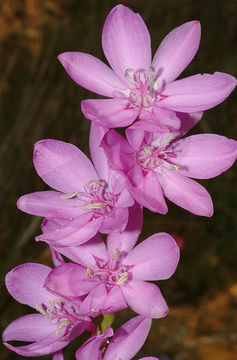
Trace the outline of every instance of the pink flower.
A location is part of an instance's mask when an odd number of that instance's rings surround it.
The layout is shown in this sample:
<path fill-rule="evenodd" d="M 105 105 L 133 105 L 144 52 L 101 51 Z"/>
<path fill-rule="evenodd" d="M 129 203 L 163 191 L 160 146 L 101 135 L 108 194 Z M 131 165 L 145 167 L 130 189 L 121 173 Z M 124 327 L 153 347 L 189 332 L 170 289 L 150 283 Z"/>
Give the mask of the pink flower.
<path fill-rule="evenodd" d="M 63 359 L 63 355 L 59 350 L 63 348 L 67 345 L 76 337 L 82 334 L 84 331 L 92 326 L 91 320 L 88 316 L 82 315 L 79 313 L 80 297 L 73 303 L 57 297 L 48 292 L 44 287 L 44 283 L 51 269 L 44 265 L 32 263 L 26 263 L 18 266 L 6 275 L 6 285 L 9 292 L 17 301 L 30 306 L 37 310 L 40 314 L 31 314 L 18 318 L 7 326 L 2 335 L 5 346 L 20 355 L 30 357 L 45 355 L 55 353 L 54 358 L 56 360 Z M 32 342 L 31 344 L 20 346 L 9 345 L 8 341 L 16 341 Z"/>
<path fill-rule="evenodd" d="M 179 258 L 179 248 L 171 236 L 165 233 L 154 234 L 133 248 L 141 230 L 142 220 L 142 211 L 140 206 L 134 206 L 130 211 L 129 222 L 124 232 L 113 232 L 107 236 L 107 248 L 98 234 L 86 243 L 76 247 L 57 249 L 64 255 L 78 263 L 64 263 L 56 267 L 48 276 L 45 285 L 48 290 L 71 301 L 79 296 L 89 295 L 80 304 L 80 311 L 91 316 L 98 316 L 98 314 L 113 313 L 129 306 L 137 313 L 147 317 L 158 318 L 165 316 L 168 311 L 167 305 L 158 287 L 154 284 L 146 281 L 153 281 L 167 279 L 173 274 L 177 266 Z"/>
<path fill-rule="evenodd" d="M 95 137 L 93 134 L 93 129 L 91 137 L 95 140 L 91 147 L 91 152 L 95 167 L 92 164 L 88 158 L 77 148 L 73 145 L 61 141 L 53 140 L 43 140 L 36 143 L 34 149 L 34 163 L 36 170 L 43 180 L 50 186 L 58 191 L 46 191 L 38 192 L 22 196 L 18 201 L 18 208 L 26 212 L 34 215 L 46 217 L 50 220 L 57 219 L 61 219 L 61 226 L 53 231 L 42 234 L 35 239 L 40 240 L 44 240 L 52 246 L 66 246 L 84 243 L 92 237 L 99 231 L 103 233 L 108 233 L 115 230 L 123 230 L 127 224 L 128 216 L 128 207 L 132 206 L 134 201 L 128 191 L 114 178 L 109 170 L 106 158 L 102 149 L 98 149 L 94 150 L 94 146 L 97 146 L 96 141 L 101 139 L 99 133 L 104 134 L 104 130 L 100 127 Z"/>
<path fill-rule="evenodd" d="M 197 215 L 208 216 L 212 216 L 213 212 L 213 206 L 211 198 L 205 188 L 189 178 L 206 179 L 214 177 L 225 171 L 232 165 L 236 158 L 237 154 L 237 142 L 218 135 L 210 134 L 203 134 L 190 136 L 183 139 L 175 138 L 175 134 L 171 133 L 164 133 L 162 134 L 154 132 L 144 131 L 131 127 L 126 131 L 127 140 L 113 130 L 107 132 L 102 143 L 102 147 L 104 148 L 111 166 L 116 170 L 121 178 L 127 178 L 127 186 L 137 202 L 151 210 L 160 213 L 164 214 L 168 211 L 164 195 L 171 201 L 185 209 Z M 181 135 L 177 131 L 177 135 Z"/>
<path fill-rule="evenodd" d="M 113 336 L 113 332 L 112 328 L 108 328 L 104 333 L 89 339 L 77 350 L 76 355 L 76 360 L 103 360 L 126 360 L 131 360 L 132 358 L 139 350 L 143 345 L 146 339 L 150 329 L 151 325 L 151 319 L 142 316 L 138 316 L 133 318 L 120 327 Z M 147 357 L 139 360 L 158 360 L 157 358 L 151 357 Z M 111 336 L 112 340 L 108 341 Z"/>
<path fill-rule="evenodd" d="M 99 125 L 110 128 L 127 126 L 133 123 L 137 117 L 146 121 L 150 121 L 170 129 L 179 128 L 180 124 L 179 116 L 175 111 L 190 113 L 206 110 L 222 102 L 232 91 L 236 85 L 236 79 L 228 74 L 217 72 L 213 74 L 200 74 L 174 81 L 183 71 L 193 58 L 198 50 L 200 39 L 200 21 L 190 21 L 174 29 L 165 37 L 151 61 L 151 53 L 150 36 L 146 26 L 139 14 L 135 14 L 129 8 L 119 4 L 111 10 L 105 22 L 102 35 L 102 44 L 105 55 L 111 67 L 110 68 L 98 59 L 89 54 L 77 52 L 68 52 L 61 54 L 58 58 L 71 78 L 77 83 L 85 88 L 110 99 L 100 99 L 86 100 L 82 102 L 82 110 L 85 116 Z"/>

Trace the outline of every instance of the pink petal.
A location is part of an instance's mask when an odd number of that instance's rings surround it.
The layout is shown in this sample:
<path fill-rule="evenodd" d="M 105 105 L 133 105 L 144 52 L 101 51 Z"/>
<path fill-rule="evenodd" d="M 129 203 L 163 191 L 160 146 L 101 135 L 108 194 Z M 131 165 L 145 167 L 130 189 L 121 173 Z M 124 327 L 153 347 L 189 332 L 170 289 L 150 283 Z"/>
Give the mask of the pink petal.
<path fill-rule="evenodd" d="M 156 176 L 156 174 L 151 171 L 147 171 L 146 175 L 141 175 L 141 171 L 139 166 L 132 169 L 128 174 L 128 179 L 130 180 L 131 184 L 130 192 L 134 197 L 137 202 L 146 207 L 152 211 L 163 214 L 166 214 L 168 210 L 163 194 L 163 192 L 159 182 Z"/>
<path fill-rule="evenodd" d="M 132 142 L 130 141 L 134 141 L 133 145 L 135 145 L 134 149 L 139 150 L 142 145 L 143 137 L 144 132 L 147 131 L 152 133 L 156 132 L 157 133 L 161 133 L 169 131 L 169 129 L 168 128 L 161 125 L 159 125 L 152 121 L 145 120 L 141 120 L 139 117 L 139 121 L 137 121 L 127 128 L 125 132 L 126 132 L 126 137 L 127 137 L 130 144 L 132 144 Z M 129 137 L 133 134 L 134 130 L 136 130 L 139 137 L 136 140 L 136 136 L 134 134 L 133 137 L 134 139 L 131 140 Z M 131 132 L 129 131 L 132 130 Z"/>
<path fill-rule="evenodd" d="M 188 113 L 190 114 L 186 113 L 177 112 L 176 114 L 177 116 L 180 120 L 181 124 L 179 129 L 177 129 L 173 132 L 176 138 L 184 135 L 201 120 L 203 113 L 204 112 Z"/>
<path fill-rule="evenodd" d="M 5 280 L 8 291 L 18 302 L 28 305 L 35 308 L 36 303 L 39 307 L 43 304 L 47 305 L 51 300 L 55 299 L 55 296 L 51 295 L 43 286 L 46 279 L 51 270 L 49 267 L 41 264 L 33 263 L 26 263 L 18 266 L 8 273 Z"/>
<path fill-rule="evenodd" d="M 105 96 L 110 97 L 114 97 L 114 94 L 117 88 L 121 89 L 125 89 L 125 86 L 108 66 L 94 56 L 85 53 L 77 52 L 67 52 L 59 55 L 58 58 L 61 63 L 70 77 L 78 84 L 83 87 L 95 93 Z"/>
<path fill-rule="evenodd" d="M 178 77 L 192 60 L 196 53 L 199 47 L 200 40 L 201 34 L 201 29 L 199 21 L 190 21 L 174 29 L 164 38 L 156 52 L 153 60 L 152 65 L 160 75 L 158 79 L 158 84 L 162 84 L 163 82 L 168 83 L 172 81 Z"/>
<path fill-rule="evenodd" d="M 159 100 L 158 102 L 154 104 L 153 108 L 151 113 L 143 109 L 140 116 L 139 117 L 143 122 L 145 121 L 146 122 L 150 125 L 150 130 L 149 129 L 149 127 L 147 130 L 150 131 L 151 131 L 152 127 L 151 126 L 153 123 L 153 128 L 152 132 L 156 131 L 157 132 L 174 131 L 180 128 L 181 123 L 179 118 L 175 112 L 170 110 L 159 107 L 160 103 Z M 155 125 L 161 127 L 157 129 L 156 130 Z M 146 130 L 146 127 L 144 125 L 144 130 Z"/>
<path fill-rule="evenodd" d="M 86 268 L 76 264 L 70 263 L 67 263 L 60 265 L 53 269 L 49 274 L 46 280 L 44 285 L 46 289 L 59 297 L 62 296 L 72 301 L 80 296 L 84 295 L 91 291 L 96 285 L 96 282 L 91 280 L 86 274 Z"/>
<path fill-rule="evenodd" d="M 57 251 L 50 247 L 50 250 L 52 258 L 53 263 L 55 267 L 60 265 L 64 263 L 64 259 L 63 258 L 58 251 Z"/>
<path fill-rule="evenodd" d="M 3 332 L 2 337 L 3 341 L 12 341 L 14 340 L 31 342 L 38 341 L 56 332 L 56 323 L 50 322 L 48 318 L 41 314 L 30 314 L 21 317 L 15 320 L 9 324 Z"/>
<path fill-rule="evenodd" d="M 129 253 L 126 257 L 123 262 L 124 265 L 133 266 L 128 272 L 132 274 L 132 278 L 136 280 L 160 280 L 167 279 L 173 274 L 176 269 L 179 259 L 179 248 L 173 238 L 169 234 L 163 233 L 159 233 L 151 236 L 147 239 L 142 242 L 133 249 Z"/>
<path fill-rule="evenodd" d="M 78 198 L 70 199 L 62 199 L 63 194 L 55 191 L 43 191 L 29 194 L 22 196 L 17 202 L 17 207 L 21 210 L 25 212 L 33 215 L 51 218 L 65 219 L 68 220 L 76 218 L 86 212 L 82 208 L 80 202 Z"/>
<path fill-rule="evenodd" d="M 105 262 L 109 261 L 108 260 L 108 255 L 106 247 L 99 234 L 96 234 L 93 238 L 86 242 L 77 246 L 71 246 L 60 248 L 58 248 L 58 251 L 71 260 L 76 262 L 86 267 L 90 267 L 97 266 L 96 259 L 96 258 L 100 259 Z"/>
<path fill-rule="evenodd" d="M 109 173 L 109 169 L 107 161 L 107 158 L 104 151 L 101 146 L 101 142 L 107 131 L 108 130 L 104 128 L 96 125 L 92 122 L 90 128 L 89 144 L 90 152 L 91 157 L 96 170 L 99 177 L 101 179 L 108 181 Z"/>
<path fill-rule="evenodd" d="M 201 179 L 205 179 L 214 177 L 220 174 L 230 168 L 235 160 L 237 155 L 237 143 L 235 140 L 231 140 L 223 136 L 211 134 L 202 134 L 188 137 L 175 142 L 171 147 L 175 155 L 174 160 L 175 164 L 179 166 L 179 171 L 182 175 Z"/>
<path fill-rule="evenodd" d="M 137 202 L 134 206 L 129 208 L 129 217 L 127 225 L 124 231 L 120 232 L 113 232 L 107 235 L 107 245 L 110 256 L 113 256 L 117 251 L 122 252 L 129 252 L 134 246 L 140 234 L 142 228 L 143 218 L 143 209 Z"/>
<path fill-rule="evenodd" d="M 63 348 L 69 344 L 70 340 L 66 340 L 66 341 L 61 338 L 56 336 L 56 333 L 53 333 L 53 334 L 31 344 L 23 346 L 15 347 L 7 343 L 3 344 L 9 349 L 13 351 L 22 356 L 31 357 L 46 355 L 51 354 Z"/>
<path fill-rule="evenodd" d="M 159 101 L 159 106 L 162 107 L 177 111 L 186 112 L 194 112 L 206 110 L 217 105 L 226 99 L 236 86 L 236 79 L 232 76 L 224 73 L 216 72 L 213 74 L 199 74 L 175 81 L 166 86 L 162 94 L 166 97 Z"/>
<path fill-rule="evenodd" d="M 90 360 L 94 359 L 96 360 L 100 360 L 102 355 L 102 348 L 101 350 L 102 345 L 106 342 L 109 337 L 113 336 L 113 332 L 112 328 L 107 328 L 104 334 L 97 335 L 90 338 L 76 351 L 76 359 L 79 360 Z"/>
<path fill-rule="evenodd" d="M 210 195 L 204 187 L 198 183 L 188 178 L 181 175 L 176 170 L 164 169 L 159 175 L 159 180 L 163 189 L 165 196 L 171 201 L 194 214 L 202 216 L 206 216 L 211 217 L 213 214 L 213 204 Z"/>
<path fill-rule="evenodd" d="M 102 35 L 102 44 L 105 56 L 117 75 L 123 80 L 125 80 L 124 74 L 127 69 L 132 69 L 136 70 L 149 68 L 151 61 L 151 53 L 150 36 L 146 26 L 139 14 L 135 14 L 132 10 L 122 5 L 118 5 L 111 10 L 105 22 Z"/>
<path fill-rule="evenodd" d="M 80 311 L 88 316 L 92 316 L 93 317 L 103 313 L 113 313 L 121 310 L 127 307 L 127 306 L 122 293 L 120 289 L 116 289 L 110 288 L 109 290 L 104 283 L 99 283 L 87 296 L 83 302 L 82 302 L 80 307 Z"/>
<path fill-rule="evenodd" d="M 97 125 L 109 128 L 124 127 L 130 125 L 137 117 L 139 113 L 139 108 L 134 108 L 128 107 L 131 105 L 127 99 L 91 99 L 82 101 L 81 105 L 81 109 L 83 113 L 86 118 L 92 121 Z"/>
<path fill-rule="evenodd" d="M 141 316 L 137 316 L 128 321 L 118 329 L 109 344 L 106 351 L 103 360 L 113 360 L 118 359 L 127 360 L 131 360 L 136 353 L 138 352 L 145 342 L 149 332 L 151 325 L 151 319 Z"/>
<path fill-rule="evenodd" d="M 127 224 L 128 218 L 128 208 L 114 208 L 114 211 L 110 214 L 104 217 L 104 219 L 100 227 L 99 231 L 102 233 L 107 234 L 113 231 L 123 231 Z"/>
<path fill-rule="evenodd" d="M 57 352 L 53 354 L 53 356 L 52 360 L 64 360 L 63 352 L 60 350 L 58 351 Z"/>
<path fill-rule="evenodd" d="M 152 318 L 161 318 L 167 315 L 168 311 L 167 305 L 159 289 L 155 284 L 142 281 L 132 280 L 134 281 L 129 281 L 128 285 L 123 285 L 122 290 L 126 301 L 128 305 L 132 310 L 141 315 Z"/>
<path fill-rule="evenodd" d="M 145 128 L 139 124 L 143 123 L 141 120 L 133 124 L 128 128 L 125 131 L 126 136 L 129 144 L 130 144 L 134 152 L 137 151 L 139 151 L 142 146 L 142 144 L 144 140 L 145 134 L 145 130 L 147 130 L 147 127 Z M 145 122 L 146 126 L 148 126 L 147 122 L 146 124 Z M 121 145 L 121 150 L 123 149 Z"/>
<path fill-rule="evenodd" d="M 134 166 L 134 160 L 131 155 L 134 151 L 132 147 L 129 144 L 126 139 L 114 130 L 109 130 L 106 134 L 103 140 L 102 145 L 103 149 L 104 149 L 110 165 L 113 168 L 117 170 L 127 171 L 130 167 Z"/>
<path fill-rule="evenodd" d="M 127 305 L 123 295 L 123 293 L 120 286 L 114 286 L 109 291 L 104 304 L 103 307 L 104 308 L 103 313 L 113 313 L 124 309 L 127 308 Z"/>
<path fill-rule="evenodd" d="M 119 207 L 123 208 L 128 207 L 130 207 L 134 205 L 134 200 L 132 196 L 131 196 L 129 192 L 126 188 L 122 190 L 118 196 L 115 206 L 119 208 Z"/>
<path fill-rule="evenodd" d="M 95 219 L 91 219 L 92 214 L 88 213 L 84 215 L 73 221 L 69 221 L 68 224 L 63 227 L 57 229 L 50 232 L 46 232 L 36 237 L 36 241 L 43 241 L 47 242 L 51 246 L 60 248 L 60 247 L 76 245 L 82 244 L 92 238 L 98 231 L 101 225 L 102 219 L 103 221 L 103 216 L 99 217 Z"/>
<path fill-rule="evenodd" d="M 84 191 L 84 185 L 90 180 L 98 179 L 96 172 L 90 160 L 74 145 L 61 141 L 49 139 L 50 140 L 42 140 L 36 143 L 34 149 L 34 159 L 33 157 L 35 168 L 39 175 L 48 185 L 57 190 L 66 193 L 71 193 L 79 191 Z"/>

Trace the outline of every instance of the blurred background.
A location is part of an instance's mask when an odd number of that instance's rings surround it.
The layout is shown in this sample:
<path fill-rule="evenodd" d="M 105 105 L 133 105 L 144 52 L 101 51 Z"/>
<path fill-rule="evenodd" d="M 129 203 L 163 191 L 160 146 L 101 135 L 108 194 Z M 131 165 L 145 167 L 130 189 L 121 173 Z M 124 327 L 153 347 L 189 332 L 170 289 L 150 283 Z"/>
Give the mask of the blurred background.
<path fill-rule="evenodd" d="M 0 2 L 0 109 L 1 227 L 0 251 L 1 255 L 1 328 L 5 328 L 10 321 L 31 311 L 8 296 L 4 283 L 5 274 L 21 262 L 39 262 L 51 265 L 48 249 L 43 243 L 35 243 L 34 238 L 40 231 L 41 219 L 20 212 L 16 207 L 16 201 L 22 194 L 48 189 L 34 171 L 32 160 L 32 149 L 35 142 L 43 138 L 53 138 L 73 143 L 88 155 L 89 121 L 83 118 L 80 108 L 81 99 L 96 97 L 77 85 L 68 77 L 57 60 L 57 55 L 65 51 L 84 51 L 105 60 L 101 46 L 101 30 L 107 14 L 119 1 L 107 0 L 5 0 Z M 169 214 L 164 216 L 145 211 L 144 225 L 141 240 L 155 232 L 166 231 L 173 235 L 181 248 L 181 260 L 177 271 L 170 280 L 159 283 L 171 310 L 166 318 L 153 321 L 152 330 L 140 355 L 153 355 L 162 360 L 235 360 L 237 351 L 237 320 L 236 316 L 237 302 L 237 189 L 235 185 L 237 180 L 237 165 L 217 178 L 202 182 L 214 198 L 215 213 L 211 219 L 195 216 L 169 202 Z M 126 0 L 120 2 L 141 14 L 151 33 L 153 54 L 164 36 L 173 28 L 193 19 L 200 19 L 202 27 L 202 38 L 199 51 L 194 60 L 184 72 L 182 77 L 198 73 L 220 71 L 237 76 L 237 2 L 233 0 Z M 205 113 L 200 123 L 191 133 L 215 133 L 237 139 L 237 90 L 224 103 Z M 18 355 L 2 348 L 1 359 L 21 359 Z M 76 342 L 65 351 L 65 359 L 72 359 L 74 350 L 79 346 Z M 118 325 L 134 314 L 126 310 L 114 325 Z"/>

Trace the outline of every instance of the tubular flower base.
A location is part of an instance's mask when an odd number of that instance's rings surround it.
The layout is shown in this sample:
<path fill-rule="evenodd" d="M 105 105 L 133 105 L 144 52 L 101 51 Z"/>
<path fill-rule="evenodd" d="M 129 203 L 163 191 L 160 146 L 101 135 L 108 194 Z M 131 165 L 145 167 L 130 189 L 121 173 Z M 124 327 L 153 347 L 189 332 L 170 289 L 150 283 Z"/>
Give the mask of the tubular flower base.
<path fill-rule="evenodd" d="M 236 80 L 233 76 L 219 72 L 212 74 L 199 74 L 179 80 L 175 80 L 193 59 L 199 47 L 201 32 L 199 21 L 190 21 L 172 30 L 164 39 L 155 53 L 153 60 L 151 60 L 151 45 L 150 36 L 146 26 L 139 14 L 136 14 L 131 10 L 121 4 L 111 10 L 105 22 L 102 35 L 102 44 L 105 55 L 111 67 L 110 68 L 98 59 L 89 54 L 78 52 L 70 52 L 62 53 L 58 58 L 71 78 L 77 83 L 83 87 L 98 94 L 113 99 L 86 100 L 82 101 L 82 110 L 85 116 L 98 125 L 110 128 L 130 126 L 137 118 L 155 123 L 162 128 L 173 130 L 180 128 L 180 120 L 177 112 L 193 113 L 211 108 L 224 101 L 236 86 Z"/>

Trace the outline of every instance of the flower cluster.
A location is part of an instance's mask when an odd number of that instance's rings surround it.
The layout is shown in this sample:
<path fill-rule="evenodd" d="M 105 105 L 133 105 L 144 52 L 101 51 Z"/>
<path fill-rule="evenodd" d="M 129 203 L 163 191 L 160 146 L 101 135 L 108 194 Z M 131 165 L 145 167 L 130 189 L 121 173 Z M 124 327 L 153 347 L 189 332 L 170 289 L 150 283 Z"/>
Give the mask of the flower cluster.
<path fill-rule="evenodd" d="M 6 275 L 6 285 L 9 292 L 16 300 L 34 308 L 38 313 L 24 316 L 12 322 L 3 332 L 4 344 L 19 355 L 30 357 L 52 354 L 54 360 L 63 360 L 62 349 L 86 330 L 89 335 L 88 339 L 76 352 L 75 357 L 79 360 L 129 360 L 136 354 L 145 341 L 150 329 L 152 319 L 162 318 L 168 314 L 168 307 L 157 285 L 151 282 L 170 278 L 176 269 L 179 259 L 179 248 L 173 238 L 167 233 L 157 233 L 136 244 L 142 229 L 143 207 L 160 214 L 166 214 L 168 210 L 164 197 L 194 214 L 211 217 L 213 213 L 213 206 L 211 197 L 204 187 L 191 178 L 206 179 L 214 177 L 227 170 L 235 161 L 237 154 L 237 142 L 219 135 L 203 134 L 181 138 L 202 118 L 202 112 L 222 102 L 236 86 L 236 78 L 224 73 L 200 74 L 179 80 L 175 80 L 196 55 L 200 39 L 200 25 L 198 21 L 191 21 L 171 31 L 164 39 L 151 61 L 150 35 L 141 17 L 125 6 L 119 4 L 109 14 L 104 25 L 102 36 L 103 50 L 111 68 L 96 58 L 88 54 L 77 52 L 62 53 L 58 58 L 71 78 L 81 86 L 109 99 L 91 99 L 82 101 L 82 111 L 86 118 L 92 121 L 89 140 L 91 161 L 73 144 L 49 139 L 39 141 L 35 144 L 33 160 L 37 173 L 53 190 L 37 192 L 22 196 L 17 203 L 18 208 L 30 214 L 44 217 L 41 234 L 36 237 L 36 241 L 44 241 L 49 245 L 54 265 L 53 269 L 41 264 L 29 263 L 20 265 Z M 128 307 L 138 314 L 123 325 L 114 333 L 110 325 L 103 327 L 105 317 Z M 27 346 L 15 346 L 8 343 L 13 340 L 30 342 Z M 116 132 L 115 127 L 126 127 L 125 137 Z M 101 237 L 100 233 L 107 234 L 107 239 Z M 147 357 L 142 360 L 152 360 L 157 358 Z"/>

